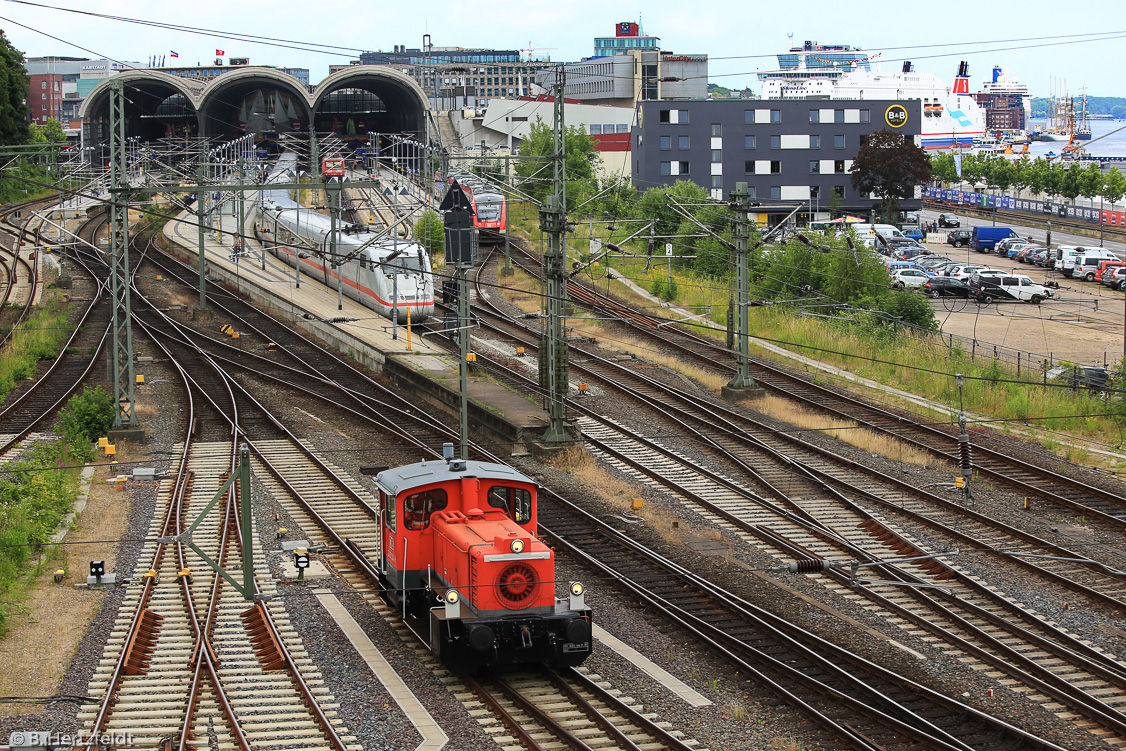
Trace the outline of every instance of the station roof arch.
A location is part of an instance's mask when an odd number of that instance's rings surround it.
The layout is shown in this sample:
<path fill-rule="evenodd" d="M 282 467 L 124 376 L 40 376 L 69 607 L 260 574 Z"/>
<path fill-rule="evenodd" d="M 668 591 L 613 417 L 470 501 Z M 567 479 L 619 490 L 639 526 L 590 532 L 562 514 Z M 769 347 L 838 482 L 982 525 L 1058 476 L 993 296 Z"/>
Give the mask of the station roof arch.
<path fill-rule="evenodd" d="M 313 112 L 323 115 L 327 101 L 334 94 L 348 90 L 367 91 L 383 103 L 385 109 L 377 117 L 377 122 L 367 130 L 383 132 L 395 132 L 421 135 L 424 129 L 424 119 L 430 107 L 428 98 L 416 80 L 406 74 L 389 67 L 368 65 L 364 66 L 351 66 L 334 72 L 319 83 L 313 93 Z"/>
<path fill-rule="evenodd" d="M 80 115 L 89 132 L 99 140 L 108 137 L 108 125 L 110 113 L 110 89 L 113 81 L 123 81 L 127 91 L 126 111 L 126 134 L 139 136 L 147 140 L 164 136 L 169 117 L 163 116 L 169 109 L 167 102 L 174 101 L 171 119 L 187 119 L 195 125 L 199 96 L 202 86 L 197 82 L 149 69 L 133 69 L 120 72 L 98 83 L 84 99 Z"/>
<path fill-rule="evenodd" d="M 294 76 L 274 68 L 258 66 L 239 67 L 210 81 L 201 91 L 199 113 L 201 134 L 205 136 L 238 136 L 245 132 L 269 131 L 274 132 L 304 131 L 311 119 L 309 90 Z"/>

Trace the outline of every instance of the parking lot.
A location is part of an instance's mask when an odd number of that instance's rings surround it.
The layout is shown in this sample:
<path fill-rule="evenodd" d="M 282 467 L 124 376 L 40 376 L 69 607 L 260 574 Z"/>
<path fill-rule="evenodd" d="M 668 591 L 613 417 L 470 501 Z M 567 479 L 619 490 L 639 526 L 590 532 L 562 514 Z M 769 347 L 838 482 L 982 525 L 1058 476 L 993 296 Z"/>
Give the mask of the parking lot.
<path fill-rule="evenodd" d="M 986 306 L 974 301 L 948 297 L 933 300 L 932 305 L 943 331 L 991 344 L 995 344 L 1083 364 L 1102 364 L 1104 359 L 1114 366 L 1123 356 L 1126 295 L 1099 284 L 1068 279 L 1057 273 L 992 254 L 978 253 L 969 248 L 957 248 L 944 244 L 945 232 L 929 235 L 927 249 L 956 261 L 985 264 L 990 267 L 1025 275 L 1040 283 L 1058 282 L 1060 286 L 1053 299 L 1037 305 L 1019 302 L 1001 302 Z"/>

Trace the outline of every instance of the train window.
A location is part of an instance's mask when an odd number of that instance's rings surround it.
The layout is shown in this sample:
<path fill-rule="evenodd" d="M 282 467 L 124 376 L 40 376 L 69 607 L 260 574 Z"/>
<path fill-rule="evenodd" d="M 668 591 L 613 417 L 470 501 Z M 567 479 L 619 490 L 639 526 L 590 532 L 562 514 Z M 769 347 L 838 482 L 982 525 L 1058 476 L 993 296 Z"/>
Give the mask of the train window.
<path fill-rule="evenodd" d="M 504 509 L 517 524 L 525 524 L 531 520 L 531 492 L 522 488 L 499 486 L 493 486 L 488 493 L 488 503 L 490 507 Z"/>
<path fill-rule="evenodd" d="M 431 513 L 445 509 L 448 504 L 448 495 L 444 489 L 435 488 L 406 496 L 403 503 L 404 525 L 407 530 L 424 530 L 429 526 Z"/>
<path fill-rule="evenodd" d="M 396 503 L 390 501 L 389 497 L 381 491 L 380 494 L 380 502 L 385 514 L 385 525 L 393 532 L 397 531 L 396 520 Z"/>

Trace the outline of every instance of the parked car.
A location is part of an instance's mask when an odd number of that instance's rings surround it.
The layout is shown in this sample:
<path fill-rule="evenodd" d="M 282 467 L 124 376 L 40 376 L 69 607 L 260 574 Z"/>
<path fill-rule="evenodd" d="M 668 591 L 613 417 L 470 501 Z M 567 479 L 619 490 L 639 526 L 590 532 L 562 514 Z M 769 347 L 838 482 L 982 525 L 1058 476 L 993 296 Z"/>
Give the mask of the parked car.
<path fill-rule="evenodd" d="M 1115 260 L 1104 260 L 1099 265 L 1095 272 L 1093 280 L 1101 282 L 1105 275 L 1110 271 L 1119 267 L 1126 266 L 1126 262 Z M 1089 277 L 1090 271 L 1085 271 L 1083 278 L 1086 280 L 1091 281 Z"/>
<path fill-rule="evenodd" d="M 1037 253 L 1047 250 L 1042 246 L 1032 244 L 1028 244 L 1021 248 L 1014 257 L 1014 259 L 1021 263 L 1032 263 L 1031 258 Z"/>
<path fill-rule="evenodd" d="M 920 220 L 920 216 L 918 212 L 905 212 L 904 217 L 904 225 L 918 225 Z"/>
<path fill-rule="evenodd" d="M 951 296 L 963 298 L 968 298 L 970 295 L 970 289 L 963 281 L 949 277 L 937 276 L 929 279 L 924 283 L 921 289 L 928 297 L 935 298 L 946 296 Z"/>
<path fill-rule="evenodd" d="M 900 269 L 893 272 L 890 286 L 898 288 L 920 288 L 931 278 L 928 274 L 921 270 L 915 269 Z"/>
<path fill-rule="evenodd" d="M 949 233 L 948 232 L 946 243 L 956 247 L 965 247 L 970 241 L 972 237 L 972 230 L 965 230 L 957 229 Z"/>
<path fill-rule="evenodd" d="M 1023 240 L 1018 240 L 1008 245 L 1004 250 L 997 250 L 998 254 L 1002 254 L 1011 259 L 1015 259 L 1022 250 L 1027 247 L 1030 247 L 1034 244 Z"/>
<path fill-rule="evenodd" d="M 1010 247 L 1015 243 L 1025 243 L 1029 242 L 1018 237 L 1009 237 L 998 241 L 995 247 L 997 254 L 1007 253 Z"/>
<path fill-rule="evenodd" d="M 1037 266 L 1050 268 L 1050 265 L 1053 259 L 1053 251 L 1047 248 L 1043 248 L 1030 253 L 1027 257 L 1028 262 Z"/>
<path fill-rule="evenodd" d="M 930 276 L 934 274 L 924 267 L 913 262 L 904 260 L 889 260 L 886 264 L 889 275 L 893 274 L 898 271 L 910 269 L 922 272 L 925 275 Z"/>
<path fill-rule="evenodd" d="M 940 213 L 937 220 L 939 228 L 955 228 L 960 227 L 960 220 L 956 215 L 949 213 Z"/>
<path fill-rule="evenodd" d="M 1112 289 L 1123 289 L 1122 281 L 1126 279 L 1126 264 L 1107 268 L 1099 279 L 1100 283 Z"/>
<path fill-rule="evenodd" d="M 971 275 L 975 270 L 987 268 L 979 264 L 968 264 L 962 263 L 960 264 L 955 264 L 944 269 L 943 272 L 944 276 L 956 279 L 964 279 Z"/>
<path fill-rule="evenodd" d="M 952 259 L 939 255 L 929 255 L 927 256 L 922 256 L 914 259 L 918 264 L 933 271 L 943 264 L 953 263 Z"/>
<path fill-rule="evenodd" d="M 1111 382 L 1110 374 L 1105 367 L 1097 366 L 1071 365 L 1063 365 L 1051 368 L 1045 373 L 1048 381 L 1061 381 L 1075 388 L 1103 391 Z"/>
<path fill-rule="evenodd" d="M 985 305 L 996 301 L 1005 300 L 1026 301 L 1032 304 L 1039 304 L 1044 300 L 1053 297 L 1053 290 L 1037 282 L 1025 275 L 1013 275 L 1002 272 L 998 274 L 979 273 L 972 276 L 967 283 L 977 300 Z"/>
<path fill-rule="evenodd" d="M 901 230 L 904 236 L 920 243 L 924 241 L 925 235 L 923 231 L 917 227 L 912 227 L 906 226 Z"/>

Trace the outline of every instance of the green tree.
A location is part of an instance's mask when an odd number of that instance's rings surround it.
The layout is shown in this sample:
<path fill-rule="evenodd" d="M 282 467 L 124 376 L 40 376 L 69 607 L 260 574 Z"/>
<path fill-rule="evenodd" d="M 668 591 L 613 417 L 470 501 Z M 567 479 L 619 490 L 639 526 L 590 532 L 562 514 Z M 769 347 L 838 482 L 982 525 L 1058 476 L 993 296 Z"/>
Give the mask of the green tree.
<path fill-rule="evenodd" d="M 444 225 L 442 220 L 435 211 L 428 209 L 422 213 L 416 222 L 414 233 L 416 239 L 425 248 L 432 258 L 444 254 Z"/>
<path fill-rule="evenodd" d="M 670 198 L 679 199 L 678 203 L 689 204 L 698 204 L 709 200 L 708 190 L 695 183 L 687 180 L 678 180 L 671 186 L 652 188 L 646 191 L 637 202 L 638 215 L 642 218 L 655 220 L 655 234 L 663 236 L 674 234 L 684 220 L 683 215 L 670 206 Z M 698 216 L 698 207 L 691 206 L 687 207 L 688 213 Z"/>
<path fill-rule="evenodd" d="M 942 152 L 931 155 L 931 160 L 932 176 L 946 183 L 954 182 L 957 178 L 954 156 L 951 152 Z"/>
<path fill-rule="evenodd" d="M 1069 200 L 1073 200 L 1081 193 L 1082 175 L 1083 170 L 1078 163 L 1072 163 L 1066 170 L 1062 170 L 1063 177 L 1058 190 L 1059 193 Z"/>
<path fill-rule="evenodd" d="M 553 162 L 547 158 L 554 154 L 553 128 L 537 118 L 528 135 L 521 143 L 519 156 L 529 158 L 518 162 L 515 169 L 519 189 L 543 203 L 553 191 Z M 568 126 L 565 130 L 565 148 L 566 210 L 572 210 L 596 193 L 596 172 L 600 159 L 593 140 L 580 126 Z"/>
<path fill-rule="evenodd" d="M 1 30 L 0 32 L 0 145 L 24 144 L 29 140 L 30 130 L 29 109 L 25 102 L 28 98 L 28 82 L 22 53 L 14 48 Z"/>
<path fill-rule="evenodd" d="M 883 199 L 883 214 L 891 217 L 897 209 L 899 200 L 911 196 L 916 186 L 927 183 L 931 175 L 931 164 L 926 152 L 910 139 L 884 129 L 871 134 L 864 139 L 852 165 L 851 186 L 862 194 L 873 194 Z"/>
<path fill-rule="evenodd" d="M 1103 191 L 1104 181 L 1104 176 L 1099 165 L 1095 164 L 1090 164 L 1086 168 L 1081 170 L 1078 181 L 1079 187 L 1079 194 L 1089 199 L 1092 199 L 1101 195 Z"/>
<path fill-rule="evenodd" d="M 67 137 L 60 121 L 54 118 L 48 118 L 42 126 L 32 124 L 29 141 L 33 143 L 65 143 Z"/>
<path fill-rule="evenodd" d="M 1104 199 L 1114 205 L 1121 200 L 1126 193 L 1126 177 L 1119 171 L 1117 167 L 1112 167 L 1104 177 L 1104 182 L 1102 195 Z"/>

